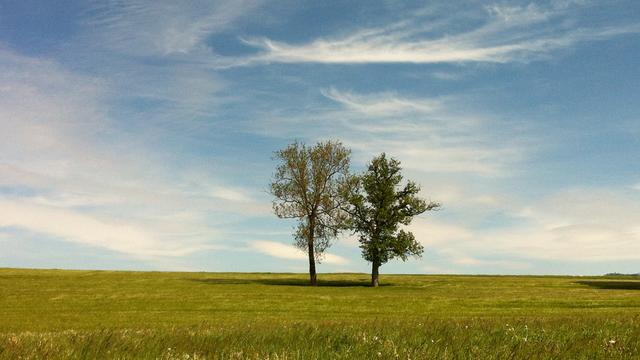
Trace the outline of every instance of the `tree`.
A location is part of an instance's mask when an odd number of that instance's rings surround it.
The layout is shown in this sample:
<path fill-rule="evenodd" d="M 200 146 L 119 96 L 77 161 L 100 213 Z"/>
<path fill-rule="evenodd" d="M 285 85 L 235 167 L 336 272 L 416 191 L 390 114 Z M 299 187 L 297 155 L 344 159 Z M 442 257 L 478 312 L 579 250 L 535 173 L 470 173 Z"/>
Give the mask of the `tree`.
<path fill-rule="evenodd" d="M 441 204 L 434 202 L 428 202 L 416 196 L 420 190 L 419 186 L 409 180 L 401 190 L 400 185 L 403 178 L 401 174 L 400 162 L 392 158 L 387 160 L 387 156 L 383 153 L 371 161 L 366 172 L 357 178 L 357 183 L 348 195 L 349 203 L 348 211 L 352 217 L 350 227 L 358 235 L 363 258 L 372 264 L 372 286 L 377 287 L 379 283 L 379 267 L 395 257 L 406 261 L 410 255 L 421 256 L 424 250 L 422 245 L 417 241 L 411 232 L 400 229 L 400 225 L 409 225 L 413 217 L 424 212 L 438 209 Z"/>
<path fill-rule="evenodd" d="M 279 161 L 270 190 L 274 197 L 273 208 L 276 215 L 280 218 L 292 218 L 300 219 L 295 233 L 295 245 L 308 253 L 310 282 L 312 286 L 317 286 L 317 279 L 315 261 L 320 262 L 323 254 L 340 231 L 346 228 L 349 217 L 344 210 L 347 201 L 344 195 L 353 177 L 349 175 L 350 151 L 338 141 L 318 142 L 314 147 L 309 147 L 297 141 L 282 150 L 275 152 L 275 159 Z"/>

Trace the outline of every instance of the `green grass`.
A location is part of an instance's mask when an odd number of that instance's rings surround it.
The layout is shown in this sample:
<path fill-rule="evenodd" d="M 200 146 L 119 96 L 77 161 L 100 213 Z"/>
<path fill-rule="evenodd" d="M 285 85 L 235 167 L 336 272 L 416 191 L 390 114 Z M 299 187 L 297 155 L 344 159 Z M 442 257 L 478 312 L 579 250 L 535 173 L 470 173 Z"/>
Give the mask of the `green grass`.
<path fill-rule="evenodd" d="M 421 359 L 549 359 L 640 358 L 640 281 L 622 277 L 455 276 L 382 275 L 382 286 L 376 289 L 368 287 L 368 276 L 364 274 L 321 274 L 319 288 L 308 287 L 305 274 L 184 273 L 40 270 L 0 269 L 0 359 L 33 358 L 57 359 L 76 358 L 191 359 L 195 358 L 270 359 L 344 358 Z"/>

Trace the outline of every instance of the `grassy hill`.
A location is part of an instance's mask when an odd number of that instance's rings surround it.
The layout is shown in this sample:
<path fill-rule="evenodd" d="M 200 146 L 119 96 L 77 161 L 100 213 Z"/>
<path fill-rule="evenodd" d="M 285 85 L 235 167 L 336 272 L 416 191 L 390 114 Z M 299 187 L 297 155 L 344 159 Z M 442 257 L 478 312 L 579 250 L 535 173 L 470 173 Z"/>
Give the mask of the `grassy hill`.
<path fill-rule="evenodd" d="M 568 358 L 572 359 L 615 358 L 640 359 L 640 281 L 630 277 L 465 276 L 385 275 L 378 289 L 368 287 L 369 277 L 364 274 L 321 274 L 319 288 L 308 287 L 306 274 L 189 273 L 86 271 L 0 269 L 0 358 L 155 358 L 168 359 L 219 358 L 295 359 L 300 358 L 498 359 L 515 358 Z"/>

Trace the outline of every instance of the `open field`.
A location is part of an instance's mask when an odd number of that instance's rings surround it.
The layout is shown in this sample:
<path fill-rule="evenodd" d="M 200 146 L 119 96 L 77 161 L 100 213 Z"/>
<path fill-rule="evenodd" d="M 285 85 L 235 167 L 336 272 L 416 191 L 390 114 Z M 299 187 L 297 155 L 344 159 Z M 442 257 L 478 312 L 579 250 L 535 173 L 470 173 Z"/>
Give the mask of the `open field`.
<path fill-rule="evenodd" d="M 0 358 L 150 358 L 173 359 L 212 358 L 257 358 L 261 359 L 334 358 L 466 359 L 551 358 L 589 359 L 598 358 L 640 359 L 640 282 L 631 278 L 504 276 L 450 276 L 382 275 L 382 287 L 375 289 L 366 286 L 370 278 L 364 274 L 321 274 L 319 288 L 307 287 L 305 274 L 188 273 L 34 270 L 0 269 Z"/>

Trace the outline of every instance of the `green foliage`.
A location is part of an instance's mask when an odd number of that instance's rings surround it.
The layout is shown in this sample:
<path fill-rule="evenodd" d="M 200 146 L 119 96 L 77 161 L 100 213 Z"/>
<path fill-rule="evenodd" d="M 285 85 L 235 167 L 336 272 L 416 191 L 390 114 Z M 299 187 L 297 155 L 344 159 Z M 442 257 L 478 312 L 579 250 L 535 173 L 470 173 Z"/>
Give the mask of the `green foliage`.
<path fill-rule="evenodd" d="M 379 266 L 394 258 L 405 260 L 411 255 L 420 256 L 423 252 L 423 247 L 415 238 L 412 233 L 401 229 L 399 225 L 409 225 L 413 217 L 427 211 L 436 209 L 441 205 L 433 202 L 427 202 L 417 196 L 420 190 L 419 186 L 410 180 L 403 188 L 399 188 L 403 178 L 401 174 L 400 162 L 392 158 L 388 159 L 384 153 L 371 161 L 366 172 L 357 179 L 357 184 L 348 196 L 350 205 L 349 211 L 352 215 L 351 228 L 358 234 L 363 257 L 367 261 Z"/>
<path fill-rule="evenodd" d="M 0 269 L 0 359 L 346 359 L 621 359 L 640 359 L 640 301 L 638 280 L 595 277 L 397 275 L 387 275 L 387 284 L 372 292 L 365 274 L 326 274 L 317 288 L 305 286 L 305 275 L 296 274 L 185 273 L 34 270 Z"/>
<path fill-rule="evenodd" d="M 271 186 L 271 194 L 275 197 L 273 208 L 276 215 L 281 218 L 294 218 L 300 220 L 294 235 L 296 240 L 296 245 L 304 251 L 308 251 L 311 244 L 316 260 L 321 260 L 322 255 L 339 232 L 344 229 L 349 215 L 343 211 L 345 200 L 343 196 L 345 183 L 349 177 L 350 151 L 337 141 L 318 142 L 314 147 L 309 147 L 302 143 L 296 142 L 286 148 L 275 153 L 275 159 L 279 162 Z"/>

